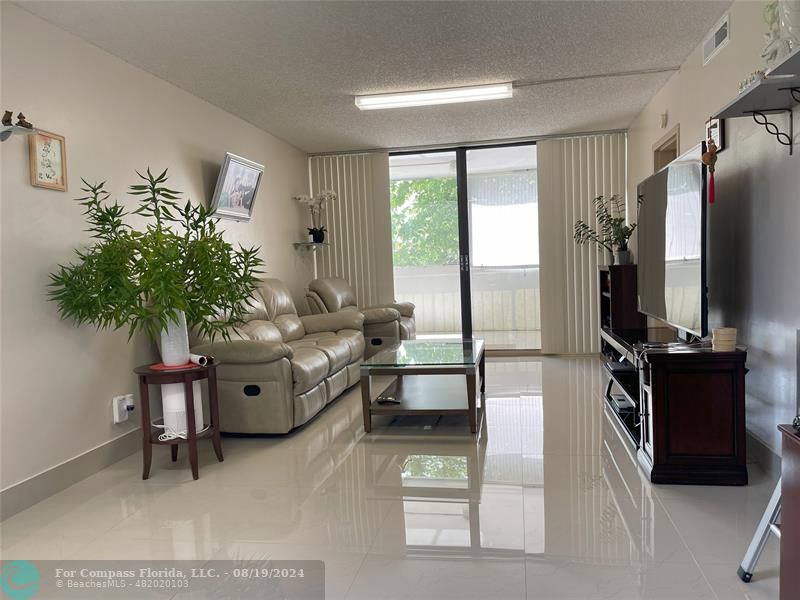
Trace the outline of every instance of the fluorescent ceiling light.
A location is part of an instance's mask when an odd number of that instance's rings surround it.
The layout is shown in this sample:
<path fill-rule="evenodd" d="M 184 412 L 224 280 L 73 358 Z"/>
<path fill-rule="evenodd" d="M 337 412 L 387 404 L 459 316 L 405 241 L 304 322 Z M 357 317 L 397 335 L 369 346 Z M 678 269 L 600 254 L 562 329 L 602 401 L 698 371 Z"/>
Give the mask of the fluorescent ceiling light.
<path fill-rule="evenodd" d="M 357 96 L 355 98 L 355 105 L 362 110 L 370 110 L 468 102 L 511 98 L 513 94 L 512 83 L 505 83 L 421 91 Z"/>

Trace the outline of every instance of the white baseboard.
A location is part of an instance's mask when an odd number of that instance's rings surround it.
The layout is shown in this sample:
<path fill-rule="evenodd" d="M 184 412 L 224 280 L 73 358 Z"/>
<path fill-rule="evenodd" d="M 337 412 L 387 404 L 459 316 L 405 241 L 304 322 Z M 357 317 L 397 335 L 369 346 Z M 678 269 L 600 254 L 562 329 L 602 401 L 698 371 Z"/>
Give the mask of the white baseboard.
<path fill-rule="evenodd" d="M 21 511 L 53 495 L 75 483 L 138 451 L 141 447 L 141 429 L 137 428 L 86 452 L 0 491 L 0 522 Z"/>

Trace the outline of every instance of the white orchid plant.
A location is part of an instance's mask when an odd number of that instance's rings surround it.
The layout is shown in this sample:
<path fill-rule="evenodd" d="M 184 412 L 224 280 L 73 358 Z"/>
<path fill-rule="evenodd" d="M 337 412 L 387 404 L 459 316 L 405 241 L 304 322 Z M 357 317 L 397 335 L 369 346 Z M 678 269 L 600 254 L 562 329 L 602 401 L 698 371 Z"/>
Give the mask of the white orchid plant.
<path fill-rule="evenodd" d="M 302 205 L 308 207 L 311 213 L 312 219 L 312 228 L 309 228 L 309 232 L 318 231 L 325 231 L 325 227 L 321 225 L 321 215 L 327 203 L 336 201 L 337 197 L 335 192 L 328 190 L 324 190 L 313 196 L 303 195 L 294 196 L 294 199 Z"/>

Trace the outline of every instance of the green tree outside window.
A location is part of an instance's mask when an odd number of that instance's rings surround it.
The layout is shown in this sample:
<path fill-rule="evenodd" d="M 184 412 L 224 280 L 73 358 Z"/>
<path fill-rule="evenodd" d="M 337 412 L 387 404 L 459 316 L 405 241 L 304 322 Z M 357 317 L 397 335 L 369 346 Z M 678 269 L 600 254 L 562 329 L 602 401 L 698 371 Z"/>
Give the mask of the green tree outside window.
<path fill-rule="evenodd" d="M 438 265 L 457 265 L 459 259 L 458 244 L 458 223 L 456 178 L 437 178 L 393 181 L 390 188 L 391 196 L 393 254 L 395 267 L 412 267 Z"/>

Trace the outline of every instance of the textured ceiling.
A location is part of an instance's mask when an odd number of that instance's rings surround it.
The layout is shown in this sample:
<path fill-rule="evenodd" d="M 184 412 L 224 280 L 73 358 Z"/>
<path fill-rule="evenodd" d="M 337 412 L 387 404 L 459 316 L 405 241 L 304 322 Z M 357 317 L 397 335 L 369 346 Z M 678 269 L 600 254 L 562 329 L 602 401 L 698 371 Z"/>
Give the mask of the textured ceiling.
<path fill-rule="evenodd" d="M 84 1 L 52 0 L 20 3 L 25 9 L 309 152 L 405 147 L 625 128 L 669 77 L 671 72 L 618 76 L 595 76 L 630 71 L 655 70 L 679 66 L 732 2 L 695 0 L 684 1 L 372 2 Z M 353 95 L 509 81 L 530 82 L 588 76 L 594 78 L 519 87 L 513 99 L 469 104 L 362 112 L 354 106 Z"/>

